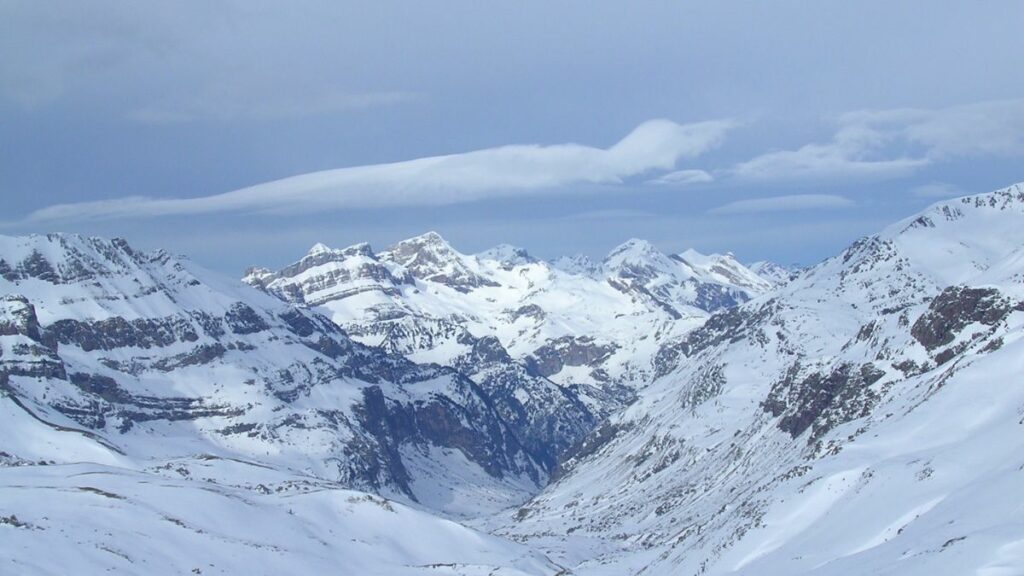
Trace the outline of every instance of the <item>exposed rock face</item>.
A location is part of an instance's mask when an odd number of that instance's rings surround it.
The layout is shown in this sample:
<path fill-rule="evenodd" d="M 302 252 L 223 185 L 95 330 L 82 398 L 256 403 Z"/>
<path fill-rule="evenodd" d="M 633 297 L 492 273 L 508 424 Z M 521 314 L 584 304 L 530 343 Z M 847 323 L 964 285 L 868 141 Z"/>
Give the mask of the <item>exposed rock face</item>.
<path fill-rule="evenodd" d="M 35 308 L 27 298 L 19 294 L 6 294 L 0 298 L 0 371 L 12 375 L 29 377 L 63 379 L 67 378 L 64 364 L 57 353 L 57 343 L 52 335 L 41 328 Z"/>
<path fill-rule="evenodd" d="M 828 374 L 813 372 L 801 377 L 800 364 L 794 364 L 787 372 L 786 377 L 775 383 L 763 404 L 765 410 L 775 417 L 780 417 L 778 428 L 796 438 L 811 428 L 809 441 L 813 442 L 836 426 L 868 415 L 878 400 L 878 393 L 869 387 L 886 374 L 870 363 L 857 367 L 844 363 Z"/>
<path fill-rule="evenodd" d="M 537 373 L 545 377 L 557 374 L 566 366 L 589 366 L 600 364 L 610 356 L 618 348 L 613 344 L 603 344 L 595 342 L 593 338 L 585 336 L 577 337 L 565 336 L 552 340 L 544 346 L 538 348 L 528 360 L 528 366 Z"/>
<path fill-rule="evenodd" d="M 21 335 L 36 341 L 41 341 L 41 334 L 39 322 L 34 308 L 28 298 L 19 294 L 8 294 L 0 297 L 0 336 Z"/>
<path fill-rule="evenodd" d="M 74 319 L 59 320 L 47 327 L 60 344 L 68 345 L 72 344 L 87 352 L 98 350 L 114 350 L 119 348 L 132 347 L 147 349 L 157 347 L 166 347 L 176 343 L 187 342 L 196 342 L 199 338 L 199 333 L 190 319 L 178 316 L 155 319 L 137 318 L 130 321 L 118 316 L 96 321 L 81 321 Z"/>
<path fill-rule="evenodd" d="M 471 349 L 464 355 L 455 359 L 453 366 L 478 384 L 490 399 L 498 413 L 516 434 L 526 450 L 549 473 L 554 470 L 560 457 L 570 446 L 579 441 L 590 431 L 599 418 L 586 405 L 574 390 L 559 385 L 538 374 L 532 373 L 527 364 L 513 360 L 497 338 L 487 337 L 479 339 L 470 339 Z"/>
<path fill-rule="evenodd" d="M 952 343 L 958 334 L 971 324 L 976 323 L 991 327 L 1005 320 L 1006 316 L 1014 309 L 1024 309 L 1024 305 L 1019 303 L 1015 305 L 1008 299 L 1002 296 L 998 290 L 991 288 L 971 288 L 960 286 L 950 286 L 932 300 L 926 312 L 919 317 L 912 326 L 911 335 L 929 351 Z"/>

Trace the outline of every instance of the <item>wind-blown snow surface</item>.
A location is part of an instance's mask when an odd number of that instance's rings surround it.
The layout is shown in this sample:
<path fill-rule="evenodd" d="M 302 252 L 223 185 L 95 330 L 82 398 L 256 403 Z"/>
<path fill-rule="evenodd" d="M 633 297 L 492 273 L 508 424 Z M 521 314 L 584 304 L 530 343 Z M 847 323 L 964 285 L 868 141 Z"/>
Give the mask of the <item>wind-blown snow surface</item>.
<path fill-rule="evenodd" d="M 244 463 L 209 461 L 191 464 L 195 479 L 90 463 L 0 468 L 0 572 L 7 574 L 91 574 L 108 573 L 149 575 L 212 574 L 509 575 L 555 574 L 559 568 L 526 548 L 369 494 L 314 482 L 304 490 L 274 491 L 284 482 L 310 482 Z M 260 480 L 263 490 L 228 485 L 209 476 Z M 167 469 L 184 469 L 182 462 L 167 462 Z"/>
<path fill-rule="evenodd" d="M 622 414 L 603 426 L 565 467 L 567 472 L 525 507 L 497 522 L 499 532 L 544 549 L 580 574 L 919 575 L 945 574 L 1024 575 L 1024 186 L 1018 185 L 998 192 L 944 202 L 853 245 L 842 254 L 804 272 L 777 292 L 712 317 L 703 327 L 661 350 L 667 370 Z"/>

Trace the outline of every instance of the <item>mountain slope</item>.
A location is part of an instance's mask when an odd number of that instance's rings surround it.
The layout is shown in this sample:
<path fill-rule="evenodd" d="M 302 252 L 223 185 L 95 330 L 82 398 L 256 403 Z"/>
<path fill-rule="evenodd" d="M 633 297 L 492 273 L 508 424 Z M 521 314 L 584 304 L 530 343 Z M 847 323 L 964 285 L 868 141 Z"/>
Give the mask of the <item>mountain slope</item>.
<path fill-rule="evenodd" d="M 600 428 L 565 464 L 561 477 L 505 522 L 501 532 L 545 549 L 581 574 L 1012 574 L 1024 564 L 1024 435 L 1024 391 L 1018 378 L 1024 367 L 1024 185 L 943 203 L 854 244 L 840 255 L 804 272 L 777 292 L 712 316 L 704 326 L 661 348 L 659 377 L 626 411 Z"/>

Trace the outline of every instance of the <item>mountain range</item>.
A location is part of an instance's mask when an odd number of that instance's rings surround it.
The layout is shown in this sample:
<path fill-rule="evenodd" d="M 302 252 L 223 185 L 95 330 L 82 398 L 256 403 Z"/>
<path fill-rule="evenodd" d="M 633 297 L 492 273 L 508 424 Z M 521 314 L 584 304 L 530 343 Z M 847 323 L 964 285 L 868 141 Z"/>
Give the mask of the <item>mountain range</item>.
<path fill-rule="evenodd" d="M 835 257 L 803 269 L 764 262 L 744 266 L 732 254 L 664 253 L 643 240 L 628 240 L 597 263 L 579 255 L 547 262 L 506 244 L 475 255 L 460 253 L 433 231 L 376 252 L 366 243 L 338 249 L 319 244 L 281 271 L 254 267 L 237 283 L 166 252 L 140 253 L 124 241 L 59 234 L 0 239 L 0 466 L 0 551 L 13 572 L 253 573 L 347 570 L 365 574 L 1018 574 L 1024 564 L 1024 397 L 1021 337 L 1024 318 L 1024 185 L 999 191 L 943 202 L 855 243 Z"/>

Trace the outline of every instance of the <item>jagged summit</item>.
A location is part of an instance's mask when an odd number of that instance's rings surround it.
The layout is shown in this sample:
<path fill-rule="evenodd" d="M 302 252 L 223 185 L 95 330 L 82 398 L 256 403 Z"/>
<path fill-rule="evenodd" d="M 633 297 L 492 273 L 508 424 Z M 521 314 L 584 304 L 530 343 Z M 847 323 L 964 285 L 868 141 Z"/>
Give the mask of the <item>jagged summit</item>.
<path fill-rule="evenodd" d="M 401 241 L 379 255 L 381 259 L 400 265 L 414 277 L 422 280 L 440 283 L 462 292 L 467 292 L 482 286 L 493 286 L 495 283 L 479 274 L 472 265 L 469 257 L 458 252 L 437 232 L 431 231 L 424 234 Z"/>

